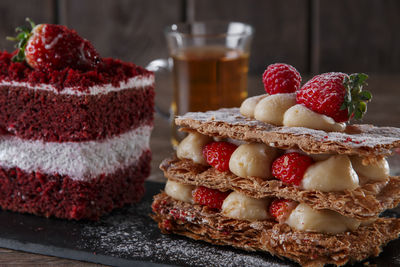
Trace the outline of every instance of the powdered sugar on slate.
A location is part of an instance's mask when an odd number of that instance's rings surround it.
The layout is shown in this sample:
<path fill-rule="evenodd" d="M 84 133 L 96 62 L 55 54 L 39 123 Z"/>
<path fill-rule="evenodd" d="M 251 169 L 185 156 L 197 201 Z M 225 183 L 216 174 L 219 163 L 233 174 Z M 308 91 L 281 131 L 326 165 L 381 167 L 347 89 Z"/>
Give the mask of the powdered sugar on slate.
<path fill-rule="evenodd" d="M 144 201 L 124 211 L 116 212 L 102 221 L 85 226 L 81 234 L 85 237 L 81 239 L 81 244 L 84 249 L 95 249 L 92 251 L 98 255 L 104 254 L 120 258 L 143 260 L 159 263 L 190 266 L 297 266 L 287 261 L 282 261 L 266 253 L 256 253 L 241 251 L 229 247 L 215 246 L 202 242 L 190 240 L 184 237 L 172 235 L 162 235 L 156 224 L 149 216 L 151 212 L 149 201 Z"/>

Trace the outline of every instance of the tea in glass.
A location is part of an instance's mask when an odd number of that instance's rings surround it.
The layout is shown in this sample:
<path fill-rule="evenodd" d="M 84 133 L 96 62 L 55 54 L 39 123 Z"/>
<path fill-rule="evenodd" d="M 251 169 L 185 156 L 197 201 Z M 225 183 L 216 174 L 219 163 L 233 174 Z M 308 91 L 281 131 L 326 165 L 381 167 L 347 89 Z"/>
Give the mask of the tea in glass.
<path fill-rule="evenodd" d="M 250 25 L 238 22 L 209 21 L 211 22 L 199 22 L 174 24 L 167 27 L 165 33 L 170 56 L 170 60 L 160 59 L 152 61 L 149 65 L 153 71 L 166 70 L 172 70 L 174 83 L 174 96 L 170 111 L 172 143 L 175 147 L 184 135 L 178 132 L 174 123 L 175 116 L 191 112 L 214 110 L 225 107 L 238 107 L 247 96 L 247 78 L 250 48 L 253 33 L 253 29 Z M 160 114 L 166 113 L 159 110 Z"/>
<path fill-rule="evenodd" d="M 249 54 L 239 50 L 220 46 L 205 46 L 201 47 L 189 47 L 181 50 L 172 56 L 173 62 L 174 98 L 171 108 L 172 116 L 179 115 L 192 111 L 202 111 L 213 110 L 225 107 L 227 108 L 240 106 L 241 102 L 247 97 L 247 82 L 248 64 Z M 172 133 L 173 140 L 179 140 L 181 137 L 173 126 Z"/>

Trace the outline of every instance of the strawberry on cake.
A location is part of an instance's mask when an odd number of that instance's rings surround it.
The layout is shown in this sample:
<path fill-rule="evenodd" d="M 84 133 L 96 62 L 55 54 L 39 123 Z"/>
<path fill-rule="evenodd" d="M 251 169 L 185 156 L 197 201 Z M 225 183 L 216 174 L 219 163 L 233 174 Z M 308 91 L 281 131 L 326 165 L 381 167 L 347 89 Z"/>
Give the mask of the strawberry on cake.
<path fill-rule="evenodd" d="M 43 24 L 35 25 L 31 22 L 31 29 L 19 28 L 19 35 L 14 39 L 18 41 L 18 50 L 11 54 L 6 51 L 0 53 L 0 207 L 6 210 L 31 213 L 48 217 L 52 216 L 69 219 L 88 219 L 95 220 L 114 209 L 137 201 L 144 195 L 144 180 L 149 176 L 151 155 L 149 147 L 149 139 L 153 125 L 154 77 L 152 73 L 136 65 L 109 58 L 101 58 L 93 46 L 74 31 L 60 25 Z"/>
<path fill-rule="evenodd" d="M 329 73 L 318 75 L 300 87 L 301 76 L 293 66 L 278 63 L 269 66 L 263 76 L 267 94 L 249 98 L 243 102 L 240 108 L 222 109 L 215 111 L 188 113 L 174 120 L 188 135 L 177 147 L 176 155 L 163 161 L 160 167 L 168 180 L 164 192 L 155 196 L 152 206 L 154 217 L 163 233 L 174 233 L 220 245 L 229 245 L 247 250 L 265 251 L 277 256 L 289 258 L 305 266 L 342 265 L 348 262 L 360 261 L 372 256 L 377 256 L 385 244 L 398 237 L 400 230 L 400 219 L 378 217 L 384 210 L 396 207 L 400 200 L 400 177 L 390 176 L 386 157 L 395 148 L 400 146 L 400 129 L 391 127 L 375 127 L 371 125 L 347 125 L 351 118 L 361 118 L 366 111 L 366 104 L 371 98 L 371 94 L 363 89 L 367 75 L 360 74 Z"/>

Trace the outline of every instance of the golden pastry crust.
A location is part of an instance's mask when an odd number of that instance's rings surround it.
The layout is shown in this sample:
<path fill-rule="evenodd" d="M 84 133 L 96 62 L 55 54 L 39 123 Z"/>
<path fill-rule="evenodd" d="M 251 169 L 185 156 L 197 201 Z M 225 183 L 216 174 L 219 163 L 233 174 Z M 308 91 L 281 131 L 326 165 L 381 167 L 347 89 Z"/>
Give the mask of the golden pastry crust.
<path fill-rule="evenodd" d="M 182 235 L 198 240 L 203 240 L 216 245 L 229 245 L 250 251 L 266 251 L 274 255 L 286 257 L 299 263 L 304 266 L 322 266 L 326 264 L 342 265 L 348 262 L 360 261 L 369 257 L 379 255 L 383 246 L 392 240 L 397 238 L 400 232 L 400 219 L 388 218 L 380 218 L 370 225 L 366 226 L 361 226 L 355 231 L 332 235 L 328 234 L 302 232 L 294 230 L 285 224 L 280 224 L 269 220 L 252 222 L 227 218 L 204 206 L 190 204 L 175 200 L 163 193 L 154 196 L 154 201 L 152 206 L 154 213 L 152 217 L 158 224 L 163 233 L 174 233 Z"/>
<path fill-rule="evenodd" d="M 353 125 L 347 126 L 345 132 L 328 132 L 300 127 L 294 127 L 276 126 L 242 116 L 237 108 L 231 108 L 229 109 L 221 109 L 216 111 L 200 112 L 192 112 L 176 118 L 175 123 L 182 127 L 189 128 L 205 135 L 228 138 L 250 142 L 257 142 L 284 149 L 300 149 L 308 153 L 315 154 L 323 153 L 346 154 L 352 154 L 367 157 L 374 157 L 378 155 L 390 155 L 391 149 L 400 146 L 400 129 L 392 127 L 377 127 L 370 125 Z"/>
<path fill-rule="evenodd" d="M 193 163 L 191 160 L 182 160 L 172 157 L 163 161 L 160 166 L 163 171 L 166 178 L 177 181 L 184 184 L 203 186 L 223 191 L 234 190 L 242 193 L 254 198 L 275 197 L 290 199 L 307 204 L 316 209 L 331 209 L 345 216 L 352 217 L 362 220 L 370 219 L 377 216 L 386 209 L 390 209 L 396 207 L 400 201 L 400 177 L 389 177 L 389 181 L 377 182 L 364 185 L 354 190 L 346 190 L 339 192 L 325 192 L 309 190 L 304 190 L 292 185 L 287 185 L 276 179 L 266 180 L 257 177 L 241 178 L 230 172 L 221 172 L 209 166 L 205 166 Z"/>

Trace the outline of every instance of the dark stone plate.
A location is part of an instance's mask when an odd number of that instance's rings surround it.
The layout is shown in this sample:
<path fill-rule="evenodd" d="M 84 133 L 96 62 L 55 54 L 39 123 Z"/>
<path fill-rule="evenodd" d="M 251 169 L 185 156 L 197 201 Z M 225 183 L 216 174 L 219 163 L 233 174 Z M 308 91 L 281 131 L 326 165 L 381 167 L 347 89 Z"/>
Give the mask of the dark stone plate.
<path fill-rule="evenodd" d="M 0 247 L 72 259 L 117 266 L 152 266 L 171 265 L 194 266 L 298 266 L 292 262 L 281 260 L 266 253 L 255 253 L 247 252 L 228 247 L 215 246 L 202 242 L 194 241 L 183 237 L 171 235 L 162 235 L 150 217 L 152 196 L 158 193 L 163 186 L 163 184 L 146 182 L 147 194 L 141 203 L 116 211 L 97 222 L 79 222 L 54 219 L 47 219 L 40 217 L 3 211 L 0 212 Z M 400 239 L 388 243 L 383 252 L 378 258 L 367 260 L 371 264 L 375 264 L 379 266 L 400 266 Z M 386 216 L 400 216 L 400 211 L 387 211 Z"/>

